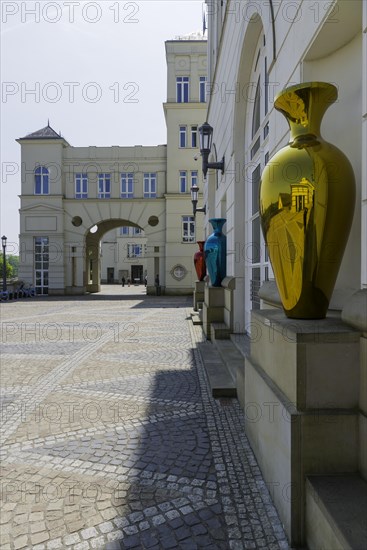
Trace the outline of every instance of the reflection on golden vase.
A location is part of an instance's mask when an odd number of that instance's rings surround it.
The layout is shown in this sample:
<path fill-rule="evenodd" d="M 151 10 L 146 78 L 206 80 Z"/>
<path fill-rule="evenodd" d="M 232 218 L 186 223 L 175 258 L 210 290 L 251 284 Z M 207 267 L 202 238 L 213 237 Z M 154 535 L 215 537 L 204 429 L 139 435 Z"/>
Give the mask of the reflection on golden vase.
<path fill-rule="evenodd" d="M 287 118 L 291 133 L 291 141 L 272 158 L 263 171 L 260 189 L 260 211 L 262 228 L 279 292 L 286 315 L 291 318 L 318 319 L 325 317 L 337 276 L 352 222 L 355 200 L 355 180 L 352 167 L 348 159 L 338 148 L 323 140 L 320 134 L 320 124 L 325 111 L 337 98 L 337 89 L 331 84 L 320 82 L 298 84 L 285 90 L 275 98 L 275 107 Z"/>

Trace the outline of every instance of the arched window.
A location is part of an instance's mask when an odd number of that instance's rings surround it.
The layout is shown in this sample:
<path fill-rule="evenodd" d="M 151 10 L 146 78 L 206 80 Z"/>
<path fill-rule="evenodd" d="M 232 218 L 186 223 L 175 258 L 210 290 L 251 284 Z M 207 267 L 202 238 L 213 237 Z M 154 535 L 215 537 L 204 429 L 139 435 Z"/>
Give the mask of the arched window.
<path fill-rule="evenodd" d="M 251 316 L 251 309 L 260 309 L 259 289 L 263 282 L 269 278 L 269 260 L 260 225 L 259 202 L 259 189 L 261 174 L 264 167 L 268 160 L 268 134 L 269 130 L 268 117 L 268 82 L 266 52 L 264 35 L 261 35 L 258 41 L 254 58 L 251 77 L 251 96 L 248 101 L 245 134 L 246 193 L 246 233 L 245 237 L 246 247 L 245 282 L 245 326 L 250 326 Z"/>
<path fill-rule="evenodd" d="M 253 139 L 257 132 L 260 127 L 260 117 L 261 115 L 260 110 L 261 106 L 260 99 L 260 77 L 259 77 L 256 88 L 254 103 L 253 113 L 252 120 L 252 137 Z"/>
<path fill-rule="evenodd" d="M 38 195 L 49 194 L 49 170 L 44 166 L 40 166 L 36 168 L 35 173 L 35 194 Z"/>

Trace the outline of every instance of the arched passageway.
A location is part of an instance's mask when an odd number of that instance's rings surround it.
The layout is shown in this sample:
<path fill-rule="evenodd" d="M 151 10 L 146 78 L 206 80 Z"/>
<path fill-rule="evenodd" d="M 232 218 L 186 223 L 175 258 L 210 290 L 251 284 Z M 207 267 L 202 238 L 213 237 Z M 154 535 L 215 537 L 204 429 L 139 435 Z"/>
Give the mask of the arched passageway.
<path fill-rule="evenodd" d="M 84 285 L 87 292 L 95 293 L 101 291 L 102 269 L 102 238 L 112 230 L 119 228 L 135 228 L 140 231 L 145 231 L 142 227 L 135 223 L 125 219 L 115 219 L 113 220 L 105 220 L 91 227 L 85 234 L 85 248 Z M 130 254 L 130 250 L 125 250 L 125 254 L 118 253 L 118 247 L 116 247 L 117 253 L 114 262 L 117 267 L 117 276 L 114 272 L 114 268 L 107 268 L 107 274 L 105 277 L 107 283 L 112 283 L 116 281 L 116 276 L 119 281 L 121 272 L 124 276 L 124 281 L 135 282 L 142 283 L 148 269 L 143 270 L 143 265 L 135 265 L 127 266 L 128 270 L 119 269 L 122 265 L 123 260 Z M 159 269 L 159 256 L 153 262 L 155 270 Z M 144 245 L 145 251 L 148 250 L 148 246 Z"/>

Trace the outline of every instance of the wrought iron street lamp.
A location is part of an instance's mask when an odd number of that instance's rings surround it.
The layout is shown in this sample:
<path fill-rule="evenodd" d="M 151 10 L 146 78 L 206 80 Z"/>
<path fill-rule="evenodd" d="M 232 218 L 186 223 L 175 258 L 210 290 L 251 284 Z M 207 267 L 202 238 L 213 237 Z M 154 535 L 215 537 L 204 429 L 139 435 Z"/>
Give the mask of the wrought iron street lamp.
<path fill-rule="evenodd" d="M 199 208 L 197 207 L 198 199 L 199 188 L 196 184 L 191 187 L 191 199 L 193 207 L 193 215 L 195 216 L 197 212 L 201 212 L 206 213 L 206 206 L 204 205 L 205 206 Z"/>
<path fill-rule="evenodd" d="M 1 239 L 2 243 L 3 255 L 3 291 L 4 293 L 7 289 L 6 272 L 6 248 L 7 238 L 4 234 Z"/>
<path fill-rule="evenodd" d="M 221 173 L 224 174 L 224 169 L 225 159 L 224 155 L 220 162 L 213 162 L 209 163 L 208 160 L 210 152 L 211 152 L 213 135 L 213 127 L 206 121 L 198 130 L 199 134 L 200 148 L 200 152 L 203 159 L 202 162 L 202 170 L 205 179 L 207 174 L 208 169 L 221 170 Z"/>

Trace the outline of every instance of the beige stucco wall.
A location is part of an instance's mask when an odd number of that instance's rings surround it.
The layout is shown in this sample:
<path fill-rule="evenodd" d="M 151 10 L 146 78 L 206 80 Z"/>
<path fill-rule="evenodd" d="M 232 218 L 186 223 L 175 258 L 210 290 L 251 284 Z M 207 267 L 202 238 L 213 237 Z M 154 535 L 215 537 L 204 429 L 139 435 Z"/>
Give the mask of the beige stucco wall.
<path fill-rule="evenodd" d="M 22 195 L 28 195 L 34 197 L 34 187 L 35 183 L 34 176 L 34 169 L 38 166 L 47 166 L 50 175 L 49 180 L 50 185 L 48 193 L 52 196 L 60 196 L 64 194 L 63 175 L 63 160 L 65 147 L 67 146 L 66 142 L 60 138 L 60 140 L 39 140 L 35 141 L 27 140 L 22 141 L 22 163 L 21 167 L 22 189 Z"/>
<path fill-rule="evenodd" d="M 259 57 L 259 37 L 264 34 L 269 84 L 269 136 L 261 135 L 261 145 L 270 158 L 289 141 L 289 131 L 285 118 L 273 108 L 273 96 L 289 85 L 315 80 L 331 82 L 338 88 L 339 98 L 325 113 L 321 129 L 322 136 L 345 152 L 353 165 L 357 187 L 356 207 L 352 228 L 330 307 L 341 311 L 353 293 L 367 285 L 367 162 L 365 152 L 367 148 L 366 110 L 367 106 L 367 4 L 358 0 L 343 0 L 310 2 L 306 0 L 270 2 L 226 1 L 221 9 L 218 1 L 207 0 L 209 14 L 209 79 L 214 85 L 208 108 L 208 121 L 213 127 L 218 159 L 225 155 L 227 172 L 216 183 L 209 180 L 203 193 L 211 206 L 210 214 L 227 218 L 227 273 L 236 277 L 234 304 L 235 325 L 240 333 L 250 329 L 245 322 L 245 303 L 248 299 L 244 250 L 250 239 L 246 231 L 246 214 L 253 167 L 249 150 L 253 104 L 246 96 L 247 86 L 254 85 L 252 68 Z M 306 416 L 298 423 L 303 435 L 299 440 L 303 444 L 293 449 L 289 439 L 298 424 L 272 421 L 266 426 L 263 418 L 251 422 L 245 409 L 247 434 L 268 482 L 276 481 L 281 487 L 289 481 L 294 462 L 300 458 L 308 467 L 303 471 L 318 472 L 358 472 L 362 477 L 366 477 L 366 414 L 363 397 L 358 400 L 358 385 L 365 396 L 365 370 L 366 356 L 365 333 L 360 340 L 359 336 L 352 354 L 350 344 L 337 339 L 337 344 L 307 346 L 308 357 L 319 357 L 321 362 L 303 387 L 312 390 L 314 400 L 319 399 L 318 389 L 323 386 L 327 388 L 330 403 L 343 396 L 342 407 L 351 407 L 346 416 L 336 412 L 337 421 L 333 427 L 326 422 L 313 423 L 312 416 Z M 291 370 L 300 362 L 293 349 L 286 350 L 283 341 L 271 340 L 278 349 L 265 357 L 267 347 L 263 341 L 257 345 L 257 366 L 246 360 L 245 370 L 246 382 L 242 380 L 239 394 L 243 406 L 276 403 L 278 412 L 282 410 L 281 388 L 286 401 L 295 402 L 295 381 Z M 292 513 L 283 495 L 275 490 L 275 503 L 289 533 L 288 519 Z M 304 499 L 296 495 L 293 510 Z M 324 367 L 329 365 L 333 368 L 324 379 Z M 345 365 L 344 380 L 338 378 Z M 206 216 L 205 230 L 210 231 Z M 336 352 L 339 357 L 334 360 L 331 354 Z M 274 21 L 271 12 L 271 3 L 274 8 Z"/>
<path fill-rule="evenodd" d="M 75 190 L 74 175 L 78 172 L 87 172 L 89 182 L 89 198 L 97 198 L 98 194 L 97 181 L 97 175 L 104 172 L 111 173 L 111 199 L 120 199 L 120 173 L 125 172 L 134 172 L 134 198 L 143 199 L 143 176 L 145 172 L 157 172 L 157 196 L 162 197 L 166 190 L 166 146 L 162 145 L 154 147 L 144 147 L 140 146 L 130 147 L 69 147 L 65 149 L 64 158 L 65 198 L 74 199 Z"/>
<path fill-rule="evenodd" d="M 190 172 L 196 169 L 201 175 L 201 162 L 193 158 L 200 153 L 198 147 L 179 148 L 179 125 L 187 125 L 189 143 L 191 126 L 203 123 L 206 117 L 206 103 L 199 103 L 199 77 L 206 75 L 206 41 L 181 39 L 166 42 L 167 68 L 167 101 L 164 105 L 167 129 L 167 145 L 119 147 L 73 147 L 61 138 L 43 139 L 21 139 L 22 169 L 22 188 L 20 218 L 20 246 L 21 250 L 20 277 L 34 284 L 34 237 L 48 236 L 53 248 L 57 249 L 58 255 L 49 265 L 50 292 L 83 292 L 92 281 L 90 277 L 90 261 L 93 257 L 93 291 L 98 290 L 98 280 L 107 278 L 107 267 L 114 267 L 116 277 L 120 278 L 120 272 L 142 262 L 144 273 L 148 272 L 148 285 L 154 289 L 154 275 L 159 274 L 161 284 L 168 293 L 192 293 L 196 277 L 193 264 L 193 256 L 198 247 L 195 242 L 182 242 L 182 216 L 192 216 Z M 124 225 L 131 225 L 144 229 L 147 253 L 144 259 L 125 259 L 106 246 L 101 258 L 99 241 L 108 238 L 108 232 Z M 50 171 L 50 194 L 34 196 L 34 171 L 37 164 L 46 165 Z M 179 74 L 190 76 L 190 103 L 176 103 L 176 78 Z M 120 198 L 120 172 L 134 172 L 134 199 Z M 98 199 L 98 173 L 111 173 L 111 199 Z M 88 199 L 75 199 L 75 175 L 79 172 L 88 174 Z M 157 173 L 157 193 L 155 198 L 144 198 L 143 179 L 146 172 Z M 186 194 L 179 193 L 179 170 L 188 171 L 188 188 Z M 202 238 L 202 216 L 196 216 L 196 239 Z M 171 275 L 174 266 L 181 266 L 184 276 L 178 279 Z M 88 232 L 95 224 L 99 228 L 94 237 Z M 151 222 L 153 216 L 157 222 Z"/>

